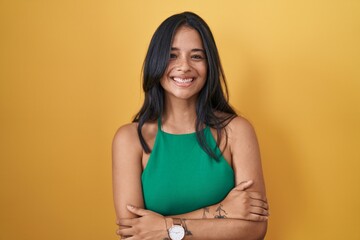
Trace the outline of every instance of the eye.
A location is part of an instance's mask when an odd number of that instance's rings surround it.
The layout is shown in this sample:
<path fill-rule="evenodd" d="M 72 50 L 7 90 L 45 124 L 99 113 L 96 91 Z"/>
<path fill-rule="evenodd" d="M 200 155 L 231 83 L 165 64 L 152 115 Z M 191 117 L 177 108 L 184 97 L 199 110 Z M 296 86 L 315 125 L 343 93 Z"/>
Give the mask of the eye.
<path fill-rule="evenodd" d="M 200 60 L 205 59 L 205 57 L 201 55 L 197 54 L 193 55 L 192 54 L 191 58 L 196 60 Z"/>
<path fill-rule="evenodd" d="M 177 58 L 176 54 L 172 53 L 170 53 L 170 59 L 176 59 Z"/>

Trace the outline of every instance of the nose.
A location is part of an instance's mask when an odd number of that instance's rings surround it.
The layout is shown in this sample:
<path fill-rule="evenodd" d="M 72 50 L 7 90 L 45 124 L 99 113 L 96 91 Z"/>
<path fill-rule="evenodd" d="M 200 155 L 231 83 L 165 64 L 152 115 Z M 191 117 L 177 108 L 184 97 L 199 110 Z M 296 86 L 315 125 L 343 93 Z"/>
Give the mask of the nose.
<path fill-rule="evenodd" d="M 191 70 L 191 68 L 187 58 L 185 57 L 180 57 L 182 58 L 178 58 L 177 64 L 176 66 L 176 70 L 178 71 L 187 72 Z"/>

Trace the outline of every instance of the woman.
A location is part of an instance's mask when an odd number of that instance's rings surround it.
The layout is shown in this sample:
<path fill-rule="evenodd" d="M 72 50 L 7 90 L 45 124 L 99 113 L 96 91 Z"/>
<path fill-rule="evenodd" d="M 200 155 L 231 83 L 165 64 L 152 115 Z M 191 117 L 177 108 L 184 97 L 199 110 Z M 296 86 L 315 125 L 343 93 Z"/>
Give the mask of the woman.
<path fill-rule="evenodd" d="M 152 39 L 145 59 L 143 73 L 143 87 L 145 94 L 144 104 L 132 123 L 121 127 L 115 135 L 113 143 L 113 175 L 114 199 L 119 228 L 116 234 L 128 239 L 263 239 L 266 233 L 268 214 L 268 206 L 265 195 L 265 189 L 257 140 L 251 124 L 245 119 L 237 115 L 228 103 L 226 85 L 216 45 L 208 25 L 196 14 L 188 12 L 170 16 L 159 26 Z"/>

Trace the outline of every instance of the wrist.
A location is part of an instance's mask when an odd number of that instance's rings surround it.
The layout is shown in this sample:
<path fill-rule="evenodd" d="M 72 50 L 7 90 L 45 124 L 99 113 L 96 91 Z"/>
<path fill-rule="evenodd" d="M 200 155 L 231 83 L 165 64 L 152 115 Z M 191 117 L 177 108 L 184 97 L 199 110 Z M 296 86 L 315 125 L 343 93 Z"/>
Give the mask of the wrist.
<path fill-rule="evenodd" d="M 169 232 L 169 228 L 172 226 L 173 222 L 172 218 L 166 217 L 164 217 L 165 227 L 164 239 L 168 239 L 170 240 Z"/>
<path fill-rule="evenodd" d="M 165 224 L 166 226 L 169 239 L 174 240 L 180 240 L 184 239 L 186 233 L 186 229 L 184 225 L 185 225 L 182 219 L 178 218 L 165 218 Z"/>
<path fill-rule="evenodd" d="M 168 232 L 168 230 L 173 224 L 173 219 L 170 217 L 166 217 L 164 218 L 165 220 L 166 229 Z"/>

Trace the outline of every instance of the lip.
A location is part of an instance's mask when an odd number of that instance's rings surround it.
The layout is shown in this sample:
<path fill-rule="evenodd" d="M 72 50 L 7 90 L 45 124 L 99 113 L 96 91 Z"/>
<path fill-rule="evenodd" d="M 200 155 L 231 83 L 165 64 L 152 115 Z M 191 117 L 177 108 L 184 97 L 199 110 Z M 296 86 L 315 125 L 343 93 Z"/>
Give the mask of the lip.
<path fill-rule="evenodd" d="M 183 87 L 188 87 L 188 86 L 192 85 L 192 83 L 197 79 L 194 77 L 187 76 L 183 76 L 179 77 L 175 76 L 174 77 L 170 77 L 170 79 L 174 82 L 176 86 Z"/>

